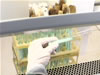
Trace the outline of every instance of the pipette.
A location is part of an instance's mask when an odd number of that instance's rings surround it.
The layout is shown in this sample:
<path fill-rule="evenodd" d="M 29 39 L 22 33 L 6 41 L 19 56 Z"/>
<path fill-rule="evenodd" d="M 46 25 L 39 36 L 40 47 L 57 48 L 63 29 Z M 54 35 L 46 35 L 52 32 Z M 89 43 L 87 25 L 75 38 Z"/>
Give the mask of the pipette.
<path fill-rule="evenodd" d="M 53 42 L 53 43 L 56 42 L 60 44 L 66 42 L 73 40 L 73 37 L 69 37 L 59 40 Z"/>

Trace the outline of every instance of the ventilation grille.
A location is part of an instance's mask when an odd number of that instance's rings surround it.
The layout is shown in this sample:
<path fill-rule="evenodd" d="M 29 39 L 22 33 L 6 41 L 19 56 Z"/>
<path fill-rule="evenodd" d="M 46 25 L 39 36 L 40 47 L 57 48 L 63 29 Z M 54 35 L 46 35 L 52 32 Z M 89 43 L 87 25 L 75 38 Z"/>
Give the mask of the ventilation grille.
<path fill-rule="evenodd" d="M 78 64 L 66 66 L 56 68 L 47 70 L 48 74 L 49 75 L 92 75 L 100 73 L 100 60 L 95 60 L 97 61 L 92 61 Z"/>

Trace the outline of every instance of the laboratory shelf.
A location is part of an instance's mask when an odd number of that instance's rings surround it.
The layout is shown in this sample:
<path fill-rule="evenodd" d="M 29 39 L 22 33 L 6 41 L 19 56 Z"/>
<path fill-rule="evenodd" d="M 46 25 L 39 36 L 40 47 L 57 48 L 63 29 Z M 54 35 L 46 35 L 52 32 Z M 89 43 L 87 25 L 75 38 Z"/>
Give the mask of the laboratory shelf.
<path fill-rule="evenodd" d="M 51 28 L 67 27 L 78 27 L 76 26 L 80 27 L 87 26 L 96 25 L 100 24 L 100 12 L 92 12 L 88 13 L 83 13 L 73 14 L 69 14 L 59 15 L 51 16 L 43 17 L 45 16 L 41 17 L 33 18 L 28 18 L 13 20 L 4 21 L 0 22 L 0 35 L 2 36 L 8 34 L 16 33 L 21 32 L 32 30 L 42 29 Z"/>

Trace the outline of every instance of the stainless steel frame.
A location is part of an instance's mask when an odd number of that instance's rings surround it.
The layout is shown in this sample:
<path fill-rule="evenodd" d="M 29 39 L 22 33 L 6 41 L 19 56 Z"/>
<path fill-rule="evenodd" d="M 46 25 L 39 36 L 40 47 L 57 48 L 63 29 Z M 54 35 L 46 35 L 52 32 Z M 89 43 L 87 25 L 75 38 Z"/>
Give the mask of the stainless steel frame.
<path fill-rule="evenodd" d="M 12 20 L 0 22 L 0 35 L 2 35 L 14 33 L 26 31 L 40 29 L 52 28 L 65 27 L 65 26 L 68 27 L 84 26 L 86 26 L 96 25 L 100 24 L 100 12 L 91 12 L 93 13 L 89 13 L 73 14 L 62 15 L 52 16 L 45 17 L 33 18 L 29 18 L 14 20 Z"/>

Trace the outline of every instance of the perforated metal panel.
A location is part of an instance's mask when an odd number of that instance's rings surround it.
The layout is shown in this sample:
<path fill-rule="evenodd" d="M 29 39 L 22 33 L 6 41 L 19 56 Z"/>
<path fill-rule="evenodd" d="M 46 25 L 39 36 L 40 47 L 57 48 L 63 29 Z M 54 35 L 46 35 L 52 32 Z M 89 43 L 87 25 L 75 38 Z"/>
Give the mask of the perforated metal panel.
<path fill-rule="evenodd" d="M 66 66 L 61 67 L 47 70 L 48 74 L 49 75 L 92 75 L 100 73 L 100 60 L 95 60 L 97 61 L 92 61 L 78 64 Z"/>

